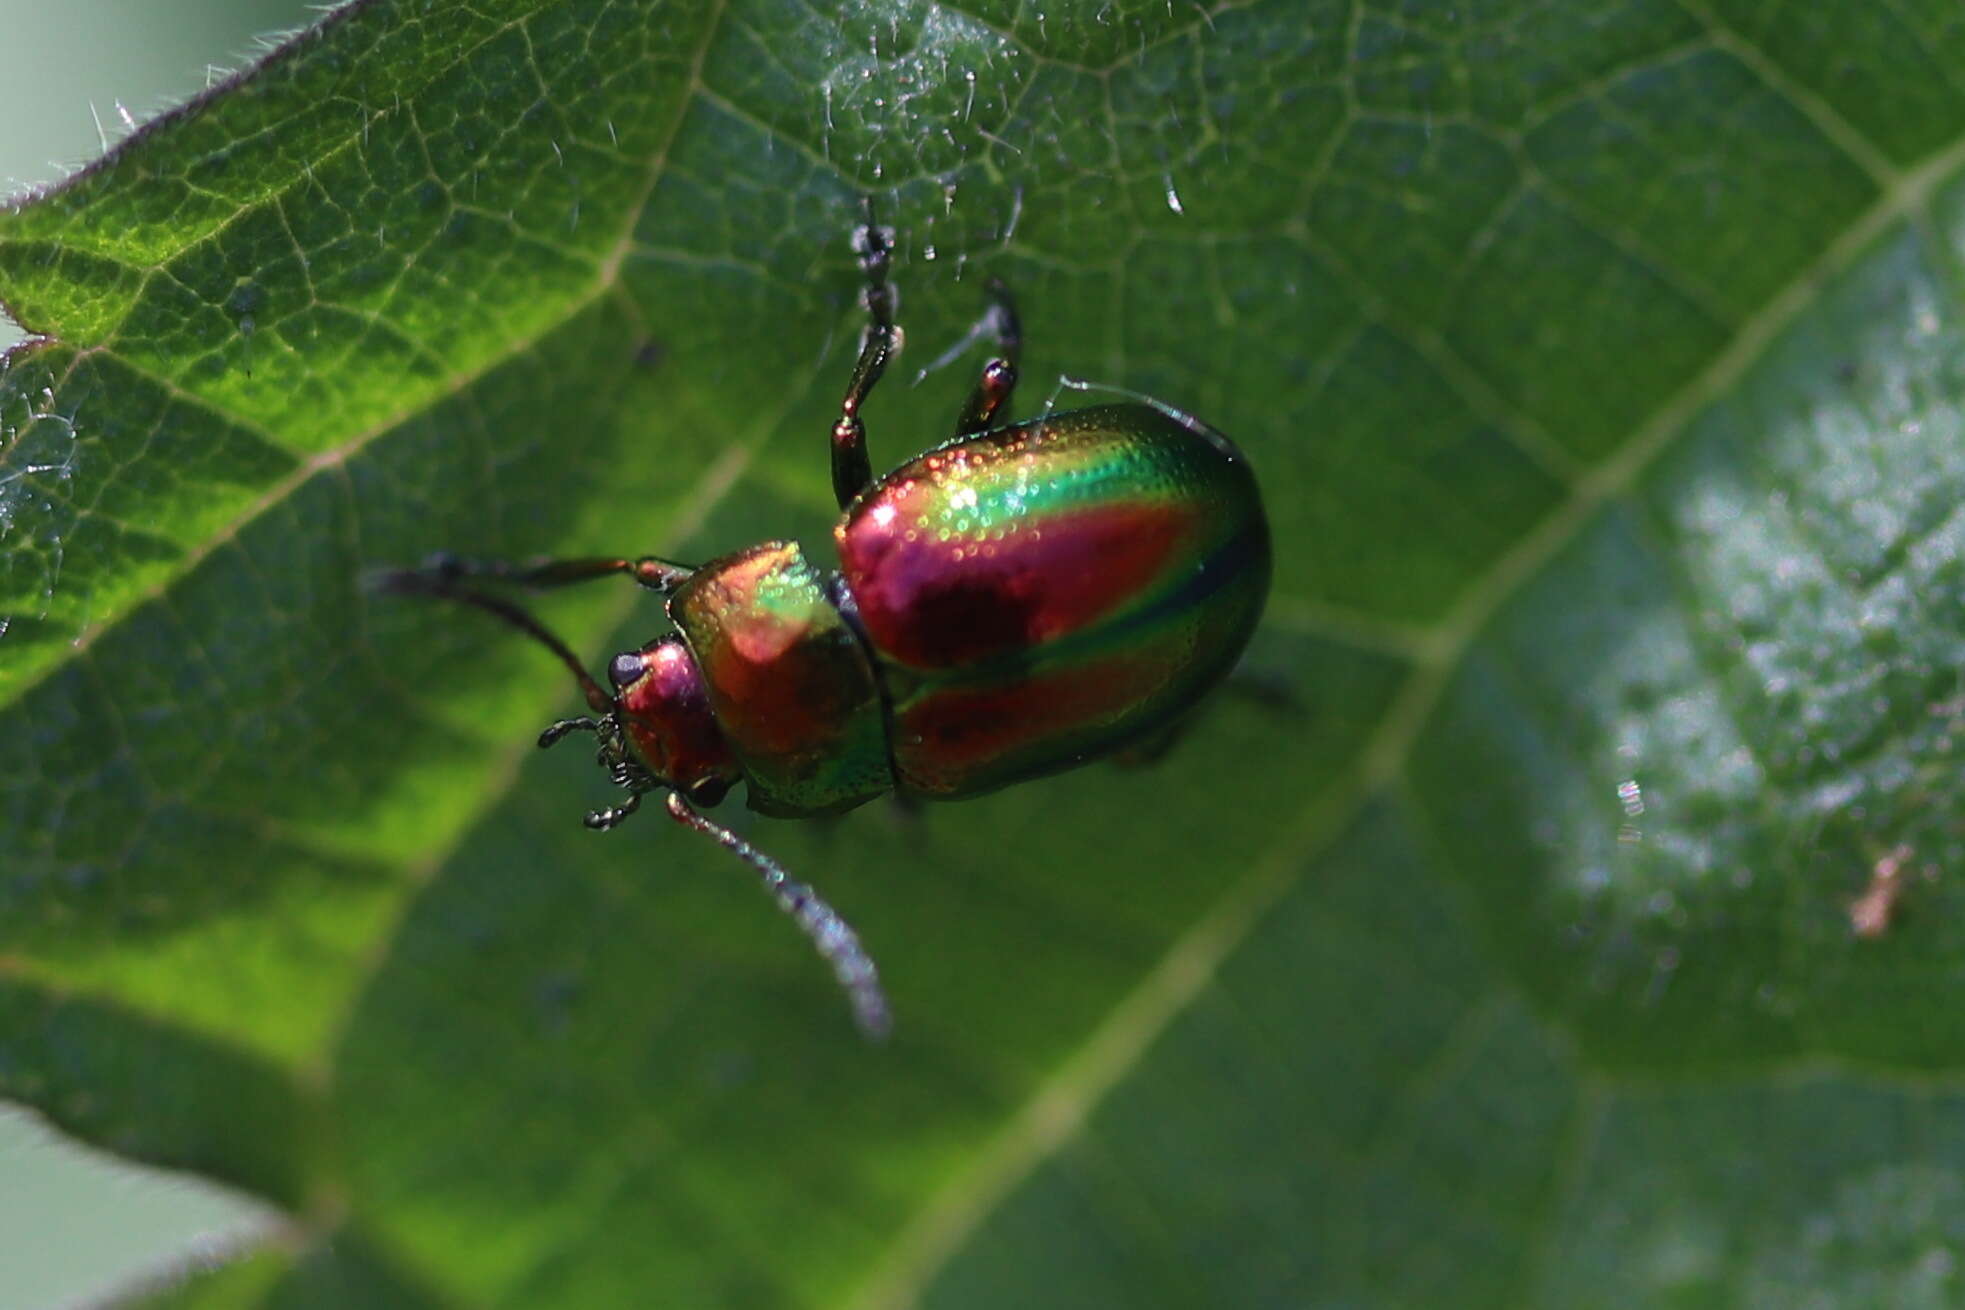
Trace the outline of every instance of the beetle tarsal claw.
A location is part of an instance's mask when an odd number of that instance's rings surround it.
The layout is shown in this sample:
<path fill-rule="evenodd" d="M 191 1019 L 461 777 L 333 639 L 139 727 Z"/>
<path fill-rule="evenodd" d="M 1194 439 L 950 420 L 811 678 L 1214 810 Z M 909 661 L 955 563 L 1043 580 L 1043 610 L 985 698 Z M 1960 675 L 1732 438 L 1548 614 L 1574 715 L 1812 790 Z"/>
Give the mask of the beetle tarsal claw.
<path fill-rule="evenodd" d="M 538 746 L 543 749 L 551 747 L 568 735 L 577 731 L 599 732 L 600 725 L 593 719 L 585 717 L 576 717 L 558 721 L 548 726 L 538 737 Z"/>
<path fill-rule="evenodd" d="M 639 807 L 644 792 L 631 789 L 627 800 L 620 805 L 591 812 L 584 818 L 585 826 L 596 831 L 603 831 L 613 828 L 635 812 Z"/>

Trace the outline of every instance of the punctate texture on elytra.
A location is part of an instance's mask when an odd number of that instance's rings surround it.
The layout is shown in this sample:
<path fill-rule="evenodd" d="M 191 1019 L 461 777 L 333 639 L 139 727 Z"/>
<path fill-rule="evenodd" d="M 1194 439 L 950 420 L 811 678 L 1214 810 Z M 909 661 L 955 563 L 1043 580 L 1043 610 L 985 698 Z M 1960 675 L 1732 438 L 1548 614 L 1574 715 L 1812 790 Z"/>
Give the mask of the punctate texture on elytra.
<path fill-rule="evenodd" d="M 1256 482 L 1246 459 L 1204 428 L 1137 403 L 1073 411 L 939 447 L 885 474 L 857 501 L 835 532 L 846 582 L 877 659 L 892 669 L 895 766 L 908 788 L 950 798 L 979 793 L 1106 752 L 1152 724 L 1167 725 L 1223 676 L 1243 649 L 1269 589 L 1269 537 Z"/>

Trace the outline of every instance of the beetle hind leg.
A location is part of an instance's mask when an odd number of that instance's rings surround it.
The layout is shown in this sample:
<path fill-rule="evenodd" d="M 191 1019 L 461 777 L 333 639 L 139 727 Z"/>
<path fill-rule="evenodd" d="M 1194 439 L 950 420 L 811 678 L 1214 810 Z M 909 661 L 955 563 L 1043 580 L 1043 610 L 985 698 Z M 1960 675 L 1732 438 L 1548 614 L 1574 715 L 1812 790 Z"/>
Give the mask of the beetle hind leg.
<path fill-rule="evenodd" d="M 1288 680 L 1271 673 L 1255 670 L 1244 664 L 1229 672 L 1214 691 L 1171 721 L 1112 752 L 1109 758 L 1117 766 L 1128 769 L 1151 767 L 1159 763 L 1182 743 L 1201 720 L 1229 698 L 1248 704 L 1285 719 L 1303 719 L 1309 712 Z"/>

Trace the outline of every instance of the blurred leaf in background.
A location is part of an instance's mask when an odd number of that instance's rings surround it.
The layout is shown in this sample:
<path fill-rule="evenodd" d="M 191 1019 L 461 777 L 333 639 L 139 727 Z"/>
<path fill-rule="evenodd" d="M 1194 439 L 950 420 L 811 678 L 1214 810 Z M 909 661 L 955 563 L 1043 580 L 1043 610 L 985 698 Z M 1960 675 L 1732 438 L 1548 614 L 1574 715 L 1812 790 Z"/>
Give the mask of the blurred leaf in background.
<path fill-rule="evenodd" d="M 1958 1298 L 1957 978 L 1960 493 L 1958 250 L 1965 27 L 1934 4 L 1779 11 L 1738 3 L 1238 4 L 427 3 L 351 5 L 235 87 L 148 131 L 80 180 L 0 218 L 0 296 L 49 343 L 11 359 L 0 399 L 0 1089 L 87 1140 L 223 1180 L 292 1216 L 285 1241 L 167 1295 L 172 1305 L 865 1306 L 1939 1304 Z M 975 318 L 986 273 L 1019 289 L 1036 380 L 1070 371 L 1200 412 L 1246 446 L 1269 495 L 1280 557 L 1275 599 L 1253 658 L 1297 689 L 1300 717 L 1224 701 L 1159 771 L 1091 769 L 901 823 L 877 806 L 830 824 L 743 824 L 851 916 L 881 960 L 899 1015 L 891 1046 L 861 1045 L 821 967 L 720 854 L 649 823 L 597 838 L 577 822 L 604 783 L 579 757 L 536 757 L 530 736 L 572 700 L 551 659 L 470 616 L 363 596 L 362 570 L 444 548 L 490 556 L 658 550 L 693 557 L 829 524 L 824 437 L 859 326 L 848 234 L 864 191 L 898 227 L 911 360 L 930 360 Z M 868 407 L 877 464 L 941 436 L 967 383 L 956 368 Z M 598 659 L 661 628 L 646 598 L 602 591 L 542 603 L 550 622 Z M 1880 875 L 1897 903 L 1881 934 L 1858 936 L 1849 905 Z"/>

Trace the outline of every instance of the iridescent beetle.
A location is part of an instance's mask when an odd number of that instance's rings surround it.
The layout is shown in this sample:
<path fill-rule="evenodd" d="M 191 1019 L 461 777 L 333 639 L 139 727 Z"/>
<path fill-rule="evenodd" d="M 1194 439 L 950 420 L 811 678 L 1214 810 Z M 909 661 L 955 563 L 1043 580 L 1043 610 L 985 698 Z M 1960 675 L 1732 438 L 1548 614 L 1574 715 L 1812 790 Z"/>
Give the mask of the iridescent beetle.
<path fill-rule="evenodd" d="M 572 671 L 593 714 L 551 724 L 538 740 L 544 748 L 577 731 L 596 735 L 599 762 L 628 798 L 585 819 L 591 829 L 613 828 L 658 790 L 672 819 L 713 839 L 753 867 L 835 972 L 865 1033 L 883 1036 L 891 1020 L 874 964 L 849 925 L 810 889 L 736 834 L 698 812 L 744 781 L 750 808 L 781 818 L 839 814 L 884 793 L 953 801 L 1068 768 L 1163 736 L 1236 662 L 1257 623 L 1270 584 L 1270 542 L 1257 486 L 1244 458 L 1228 439 L 1194 418 L 1156 403 L 1110 403 L 992 429 L 1016 382 L 1021 331 L 1007 289 L 992 281 L 990 307 L 974 334 L 993 333 L 996 345 L 949 441 L 874 479 L 859 410 L 899 346 L 888 279 L 891 238 L 869 217 L 854 235 L 869 320 L 831 439 L 832 482 L 843 516 L 834 529 L 841 570 L 816 570 L 795 541 L 767 541 L 692 568 L 652 556 L 511 563 L 438 557 L 423 568 L 379 574 L 382 590 L 464 601 L 535 637 Z M 663 594 L 675 632 L 612 658 L 609 694 L 529 612 L 467 584 L 469 578 L 543 589 L 619 575 Z"/>

